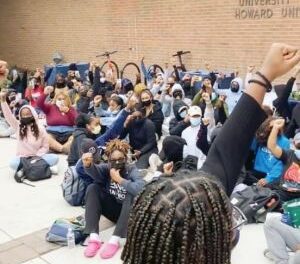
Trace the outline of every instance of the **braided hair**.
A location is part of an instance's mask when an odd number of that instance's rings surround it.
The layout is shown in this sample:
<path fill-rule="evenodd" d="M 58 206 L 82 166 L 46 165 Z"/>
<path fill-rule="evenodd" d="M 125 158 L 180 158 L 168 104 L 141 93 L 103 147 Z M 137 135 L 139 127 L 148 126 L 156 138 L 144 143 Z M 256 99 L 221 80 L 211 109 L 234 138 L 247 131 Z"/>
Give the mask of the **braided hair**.
<path fill-rule="evenodd" d="M 119 151 L 124 154 L 125 158 L 127 156 L 128 152 L 130 149 L 131 148 L 129 144 L 125 141 L 117 139 L 116 139 L 109 141 L 106 145 L 105 154 L 108 156 L 106 157 L 110 157 L 115 150 Z"/>
<path fill-rule="evenodd" d="M 211 175 L 201 172 L 182 170 L 176 173 L 174 177 L 163 177 L 148 184 L 137 197 L 134 203 L 129 220 L 127 240 L 121 257 L 125 264 L 171 264 L 175 263 L 186 264 L 230 264 L 231 240 L 231 208 L 229 200 L 219 183 L 213 179 Z"/>
<path fill-rule="evenodd" d="M 19 135 L 21 140 L 22 140 L 27 137 L 28 126 L 24 124 L 23 125 L 20 121 L 19 128 Z M 39 128 L 35 120 L 34 120 L 32 124 L 31 123 L 30 128 L 33 134 L 36 139 L 37 140 L 39 136 Z"/>

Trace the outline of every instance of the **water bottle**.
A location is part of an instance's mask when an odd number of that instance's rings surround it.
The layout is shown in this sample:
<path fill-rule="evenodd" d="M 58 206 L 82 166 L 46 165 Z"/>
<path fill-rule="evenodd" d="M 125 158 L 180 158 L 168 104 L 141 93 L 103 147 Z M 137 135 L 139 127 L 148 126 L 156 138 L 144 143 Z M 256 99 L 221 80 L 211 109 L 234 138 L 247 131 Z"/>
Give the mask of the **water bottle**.
<path fill-rule="evenodd" d="M 69 249 L 70 249 L 75 247 L 75 235 L 71 227 L 68 228 L 67 237 L 67 244 Z"/>

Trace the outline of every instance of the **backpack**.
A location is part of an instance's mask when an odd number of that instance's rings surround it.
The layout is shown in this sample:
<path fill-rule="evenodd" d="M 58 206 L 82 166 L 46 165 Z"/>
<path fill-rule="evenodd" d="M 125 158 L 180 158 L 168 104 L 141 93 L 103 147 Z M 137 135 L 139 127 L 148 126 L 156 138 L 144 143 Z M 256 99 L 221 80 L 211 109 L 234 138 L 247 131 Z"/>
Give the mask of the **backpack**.
<path fill-rule="evenodd" d="M 79 176 L 74 165 L 73 166 L 69 167 L 68 168 L 64 175 L 64 179 L 61 185 L 64 199 L 71 205 L 74 206 L 79 206 L 84 204 L 84 198 L 86 190 L 86 185 L 84 181 Z"/>
<path fill-rule="evenodd" d="M 240 191 L 237 191 L 231 195 L 230 199 L 232 204 L 238 207 L 244 214 L 247 217 L 248 223 L 257 223 L 261 222 L 262 223 L 265 221 L 267 213 L 273 210 L 279 203 L 279 197 L 277 193 L 268 188 L 261 187 L 254 185 L 252 185 Z M 270 207 L 265 206 L 275 197 L 276 202 Z"/>
<path fill-rule="evenodd" d="M 46 235 L 46 241 L 57 244 L 63 246 L 67 246 L 68 242 L 67 241 L 67 236 L 68 230 L 70 226 L 74 233 L 75 239 L 75 244 L 79 244 L 81 242 L 86 238 L 86 236 L 83 232 L 85 223 L 83 217 L 80 216 L 72 219 L 67 219 L 61 218 L 56 220 L 52 225 L 50 229 Z"/>
<path fill-rule="evenodd" d="M 32 181 L 37 181 L 45 179 L 51 178 L 52 175 L 49 164 L 42 158 L 40 157 L 22 157 L 20 160 L 20 164 L 14 178 L 18 183 L 22 182 L 26 179 Z M 22 169 L 24 174 L 20 177 L 18 175 L 18 171 Z"/>

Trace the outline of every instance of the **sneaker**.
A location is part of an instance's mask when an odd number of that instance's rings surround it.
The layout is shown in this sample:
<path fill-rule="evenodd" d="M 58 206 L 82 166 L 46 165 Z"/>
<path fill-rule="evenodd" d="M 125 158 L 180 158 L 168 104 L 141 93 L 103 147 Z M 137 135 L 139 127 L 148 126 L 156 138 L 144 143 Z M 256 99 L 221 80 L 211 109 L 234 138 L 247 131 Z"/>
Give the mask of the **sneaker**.
<path fill-rule="evenodd" d="M 159 166 L 163 163 L 162 162 L 157 154 L 153 154 L 149 157 L 149 161 L 150 169 L 154 174 L 155 170 L 156 172 L 158 167 Z"/>
<path fill-rule="evenodd" d="M 84 252 L 85 257 L 86 257 L 90 258 L 95 256 L 100 249 L 102 245 L 103 244 L 99 241 L 95 240 L 89 240 L 88 243 L 87 247 Z"/>
<path fill-rule="evenodd" d="M 276 261 L 274 260 L 276 260 L 274 256 L 269 250 L 270 249 L 268 249 L 264 250 L 264 253 L 263 253 L 266 258 L 274 262 Z"/>
<path fill-rule="evenodd" d="M 59 174 L 58 173 L 58 166 L 56 165 L 52 166 L 50 168 L 51 173 L 55 175 Z"/>
<path fill-rule="evenodd" d="M 22 178 L 24 176 L 24 172 L 22 168 L 21 170 L 19 170 L 16 174 L 18 178 Z"/>
<path fill-rule="evenodd" d="M 107 243 L 103 249 L 104 250 L 100 253 L 100 257 L 103 259 L 109 259 L 111 258 L 116 254 L 120 247 L 120 246 L 119 242 L 118 244 Z"/>

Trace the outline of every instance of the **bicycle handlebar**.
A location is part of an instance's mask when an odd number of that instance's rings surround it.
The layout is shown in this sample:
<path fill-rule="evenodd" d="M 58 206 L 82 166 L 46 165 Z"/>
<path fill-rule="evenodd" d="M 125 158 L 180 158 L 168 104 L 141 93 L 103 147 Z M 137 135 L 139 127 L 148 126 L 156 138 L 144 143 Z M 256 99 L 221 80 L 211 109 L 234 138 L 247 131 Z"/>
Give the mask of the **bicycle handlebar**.
<path fill-rule="evenodd" d="M 119 52 L 117 51 L 113 51 L 111 52 L 107 51 L 102 54 L 95 56 L 98 57 L 105 57 L 103 56 L 108 57 L 113 54 Z"/>
<path fill-rule="evenodd" d="M 177 51 L 176 54 L 172 55 L 173 57 L 177 57 L 182 55 L 192 53 L 189 51 Z"/>

